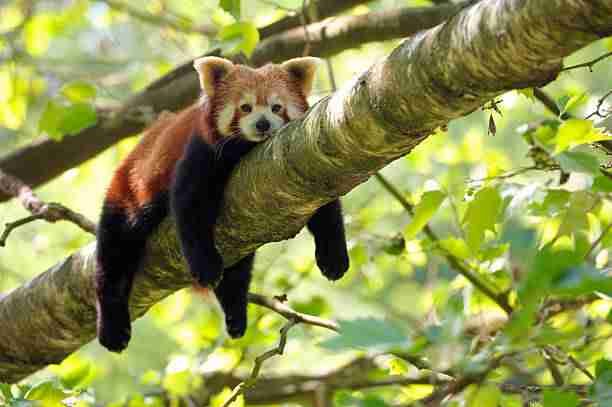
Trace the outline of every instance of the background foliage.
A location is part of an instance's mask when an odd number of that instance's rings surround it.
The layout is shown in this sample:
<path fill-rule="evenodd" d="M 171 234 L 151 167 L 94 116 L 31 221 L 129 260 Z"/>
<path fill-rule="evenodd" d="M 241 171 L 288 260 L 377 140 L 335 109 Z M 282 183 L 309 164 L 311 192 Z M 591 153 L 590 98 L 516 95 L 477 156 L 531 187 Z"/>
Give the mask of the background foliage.
<path fill-rule="evenodd" d="M 448 130 L 433 137 L 344 198 L 352 268 L 344 279 L 332 285 L 321 276 L 314 263 L 312 239 L 304 232 L 294 240 L 265 246 L 258 254 L 252 291 L 269 296 L 285 294 L 294 310 L 340 321 L 341 335 L 302 324 L 290 330 L 285 355 L 267 361 L 262 375 L 281 377 L 330 375 L 360 357 L 373 361 L 359 377 L 370 384 L 389 379 L 393 385 L 372 387 L 332 386 L 333 406 L 383 406 L 407 403 L 430 394 L 432 385 L 401 384 L 421 368 L 450 375 L 489 373 L 456 397 L 453 405 L 518 406 L 532 394 L 512 390 L 512 385 L 540 386 L 532 398 L 543 406 L 612 405 L 612 278 L 608 267 L 612 238 L 612 182 L 605 153 L 589 144 L 609 137 L 594 124 L 603 118 L 610 103 L 601 98 L 611 89 L 612 61 L 608 58 L 591 67 L 566 71 L 546 89 L 562 113 L 556 116 L 534 99 L 532 90 L 509 92 L 486 108 L 452 123 Z M 15 0 L 0 4 L 0 150 L 3 155 L 44 135 L 59 140 L 95 123 L 98 113 L 115 106 L 175 66 L 215 47 L 249 55 L 260 39 L 257 29 L 302 7 L 299 0 L 97 1 L 39 1 Z M 254 358 L 275 345 L 285 319 L 269 310 L 251 306 L 248 334 L 237 342 L 227 339 L 215 301 L 184 290 L 165 300 L 135 324 L 130 349 L 121 355 L 110 354 L 93 342 L 61 364 L 44 370 L 18 386 L 0 385 L 0 403 L 26 405 L 32 399 L 54 406 L 68 397 L 82 405 L 181 405 L 202 395 L 210 374 L 221 372 L 243 377 L 251 370 Z M 70 224 L 32 223 L 15 231 L 0 252 L 0 290 L 6 291 L 28 280 L 93 238 Z M 37 190 L 44 200 L 61 202 L 95 220 L 113 169 L 138 140 L 133 136 Z M 347 50 L 331 58 L 331 72 L 323 64 L 316 81 L 312 102 L 332 92 L 334 80 L 340 85 L 392 50 L 397 40 Z M 517 309 L 509 322 L 504 311 L 455 271 L 458 263 L 472 272 L 480 282 Z M 408 6 L 434 6 L 429 1 L 379 0 L 352 8 L 350 14 Z M 612 50 L 612 40 L 605 39 L 569 58 L 566 65 L 585 62 Z M 0 217 L 2 224 L 25 216 L 18 203 L 3 203 Z M 221 406 L 231 390 L 230 384 L 212 397 L 210 406 Z M 293 405 L 280 399 L 269 405 Z M 405 209 L 414 206 L 414 217 Z"/>

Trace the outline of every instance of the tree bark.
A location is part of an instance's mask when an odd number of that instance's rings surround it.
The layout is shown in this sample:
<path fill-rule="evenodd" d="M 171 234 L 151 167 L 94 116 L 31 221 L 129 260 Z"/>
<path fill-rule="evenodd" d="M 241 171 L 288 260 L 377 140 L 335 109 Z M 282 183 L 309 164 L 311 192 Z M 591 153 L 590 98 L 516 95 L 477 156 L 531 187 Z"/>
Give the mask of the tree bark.
<path fill-rule="evenodd" d="M 198 96 L 199 88 L 195 72 L 191 60 L 153 83 L 125 102 L 122 108 L 110 113 L 100 113 L 98 123 L 58 142 L 47 138 L 41 138 L 29 145 L 14 151 L 0 159 L 0 169 L 15 176 L 33 188 L 51 180 L 67 170 L 93 157 L 123 139 L 138 133 L 159 113 L 165 110 L 176 111 L 193 102 Z M 407 36 L 440 23 L 454 14 L 469 2 L 429 8 L 408 8 L 390 12 L 371 13 L 364 16 L 344 16 L 341 21 L 346 27 L 330 22 L 330 30 L 326 31 L 327 23 L 316 24 L 309 28 L 307 37 L 302 27 L 291 31 L 277 34 L 278 27 L 262 30 L 262 41 L 252 59 L 256 65 L 301 56 L 308 42 L 312 43 L 311 56 L 328 56 L 364 43 Z M 320 5 L 319 10 L 321 19 L 358 3 L 354 0 L 341 0 L 333 7 Z M 297 25 L 295 20 L 281 20 L 283 26 L 291 28 Z M 0 191 L 0 202 L 10 199 L 10 196 Z M 291 48 L 283 47 L 284 42 L 291 43 Z M 342 46 L 332 46 L 336 41 Z"/>
<path fill-rule="evenodd" d="M 225 201 L 216 231 L 217 244 L 227 266 L 267 242 L 289 238 L 297 233 L 317 207 L 348 192 L 386 164 L 407 153 L 439 127 L 478 108 L 492 98 L 510 89 L 543 85 L 555 79 L 562 66 L 562 58 L 583 46 L 612 33 L 612 3 L 606 0 L 490 0 L 480 2 L 456 15 L 445 23 L 406 40 L 388 56 L 334 94 L 314 106 L 303 120 L 293 122 L 270 140 L 259 146 L 243 160 L 232 175 L 225 193 Z M 0 300 L 0 380 L 13 382 L 50 363 L 56 363 L 94 337 L 94 248 L 91 244 Z M 130 304 L 133 318 L 140 317 L 152 304 L 191 282 L 180 252 L 172 219 L 167 219 L 150 240 L 142 271 L 137 274 Z"/>

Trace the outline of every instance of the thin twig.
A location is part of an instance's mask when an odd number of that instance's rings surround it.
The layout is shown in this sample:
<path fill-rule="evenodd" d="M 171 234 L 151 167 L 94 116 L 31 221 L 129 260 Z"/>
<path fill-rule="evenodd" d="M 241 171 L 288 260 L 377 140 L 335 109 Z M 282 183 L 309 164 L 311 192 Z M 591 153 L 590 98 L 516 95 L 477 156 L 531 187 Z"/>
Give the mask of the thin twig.
<path fill-rule="evenodd" d="M 562 374 L 557 363 L 557 361 L 554 357 L 552 353 L 547 347 L 542 350 L 542 355 L 545 363 L 552 376 L 556 386 L 561 387 L 564 385 L 564 379 Z"/>
<path fill-rule="evenodd" d="M 612 227 L 612 223 L 610 223 L 601 233 L 598 237 L 593 243 L 584 257 L 586 260 L 590 256 L 603 239 L 608 233 Z"/>
<path fill-rule="evenodd" d="M 5 228 L 0 238 L 0 247 L 4 247 L 7 239 L 12 230 L 24 225 L 43 218 L 42 215 L 33 215 L 26 217 L 13 222 L 9 222 L 5 224 Z"/>
<path fill-rule="evenodd" d="M 599 99 L 595 111 L 586 116 L 586 119 L 590 119 L 592 117 L 596 115 L 599 117 L 604 118 L 608 116 L 612 111 L 612 110 L 610 111 L 602 112 L 601 109 L 605 100 L 611 95 L 612 95 L 612 90 L 610 90 L 603 96 Z"/>
<path fill-rule="evenodd" d="M 0 191 L 17 198 L 25 209 L 32 213 L 32 216 L 7 224 L 0 240 L 0 247 L 4 245 L 9 234 L 14 229 L 20 226 L 31 222 L 35 220 L 42 219 L 52 223 L 56 222 L 60 220 L 65 220 L 75 224 L 85 231 L 95 235 L 96 225 L 84 216 L 58 203 L 47 203 L 43 201 L 34 193 L 30 187 L 20 180 L 15 177 L 0 170 Z"/>
<path fill-rule="evenodd" d="M 610 51 L 598 57 L 593 60 L 588 62 L 582 63 L 567 67 L 563 68 L 560 72 L 576 69 L 583 68 L 588 68 L 592 73 L 592 69 L 594 65 L 603 60 L 611 56 L 612 56 L 612 51 Z"/>
<path fill-rule="evenodd" d="M 339 327 L 335 321 L 328 320 L 310 315 L 297 312 L 276 298 L 269 298 L 258 294 L 250 293 L 249 292 L 248 297 L 249 302 L 258 305 L 262 306 L 276 312 L 289 320 L 296 320 L 297 322 L 320 327 L 332 330 L 338 333 Z"/>
<path fill-rule="evenodd" d="M 292 318 L 280 329 L 280 338 L 277 347 L 271 349 L 255 358 L 254 365 L 249 377 L 235 387 L 227 400 L 223 403 L 222 407 L 228 407 L 242 394 L 250 387 L 253 386 L 256 381 L 262 366 L 265 361 L 277 355 L 282 355 L 286 346 L 288 331 L 294 326 L 300 323 L 300 321 L 296 319 Z"/>

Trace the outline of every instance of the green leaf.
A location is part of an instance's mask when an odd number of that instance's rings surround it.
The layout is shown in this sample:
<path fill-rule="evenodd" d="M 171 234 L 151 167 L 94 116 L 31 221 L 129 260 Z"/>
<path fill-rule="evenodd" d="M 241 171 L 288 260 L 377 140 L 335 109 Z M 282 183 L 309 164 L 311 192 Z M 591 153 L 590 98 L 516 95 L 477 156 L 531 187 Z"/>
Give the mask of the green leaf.
<path fill-rule="evenodd" d="M 386 350 L 390 348 L 402 346 L 405 347 L 409 345 L 410 341 L 398 327 L 385 320 L 372 318 L 363 318 L 352 320 L 339 320 L 340 330 L 338 335 L 319 343 L 322 347 L 332 350 L 338 350 L 356 348 L 368 350 Z"/>
<path fill-rule="evenodd" d="M 62 94 L 72 102 L 86 102 L 91 100 L 95 98 L 96 94 L 96 88 L 92 85 L 84 81 L 78 80 L 64 85 L 60 90 Z"/>
<path fill-rule="evenodd" d="M 605 359 L 601 359 L 597 361 L 595 369 L 595 373 L 596 377 L 599 377 L 608 372 L 612 372 L 612 360 Z"/>
<path fill-rule="evenodd" d="M 240 13 L 241 9 L 240 4 L 240 0 L 220 0 L 219 5 L 223 10 L 231 14 L 238 20 L 240 20 Z"/>
<path fill-rule="evenodd" d="M 166 375 L 163 380 L 162 385 L 163 388 L 173 395 L 179 397 L 188 395 L 191 390 L 191 386 L 192 380 L 190 372 L 188 370 L 184 370 Z"/>
<path fill-rule="evenodd" d="M 577 407 L 580 401 L 578 397 L 575 393 L 569 392 L 562 392 L 554 390 L 545 390 L 543 396 L 543 407 Z"/>
<path fill-rule="evenodd" d="M 599 402 L 599 406 L 609 406 L 612 402 L 612 360 L 600 359 L 596 364 L 595 373 L 596 379 L 591 388 L 591 393 L 595 401 Z"/>
<path fill-rule="evenodd" d="M 531 102 L 535 102 L 534 89 L 532 88 L 525 88 L 521 89 L 517 89 L 517 92 L 525 97 Z"/>
<path fill-rule="evenodd" d="M 60 120 L 59 131 L 64 135 L 73 135 L 86 128 L 95 124 L 97 120 L 97 115 L 93 105 L 82 103 L 76 103 L 64 109 Z"/>
<path fill-rule="evenodd" d="M 470 249 L 464 239 L 457 238 L 451 237 L 439 241 L 441 248 L 453 255 L 455 257 L 465 260 L 470 259 L 471 255 Z"/>
<path fill-rule="evenodd" d="M 523 339 L 527 338 L 527 333 L 532 325 L 539 301 L 550 292 L 553 282 L 560 280 L 564 273 L 573 267 L 577 267 L 581 263 L 583 258 L 575 252 L 562 248 L 555 247 L 551 244 L 547 244 L 538 252 L 533 262 L 525 279 L 522 281 L 518 291 L 521 307 L 518 312 L 514 313 L 511 320 L 506 328 L 509 335 L 515 339 Z"/>
<path fill-rule="evenodd" d="M 466 228 L 467 234 L 467 243 L 473 252 L 477 252 L 484 240 L 485 231 L 488 230 L 494 231 L 494 227 L 500 215 L 503 202 L 497 189 L 492 187 L 487 187 L 479 190 L 473 201 L 471 201 L 466 212 L 463 222 Z"/>
<path fill-rule="evenodd" d="M 564 112 L 566 107 L 566 106 L 570 99 L 570 96 L 568 95 L 563 95 L 556 102 L 560 112 Z"/>
<path fill-rule="evenodd" d="M 11 390 L 11 385 L 10 385 L 6 383 L 0 383 L 0 393 L 4 398 L 5 401 L 8 401 L 12 399 L 13 397 Z"/>
<path fill-rule="evenodd" d="M 49 101 L 40 118 L 38 125 L 40 132 L 44 133 L 55 140 L 60 140 L 64 135 L 75 134 L 82 130 L 96 123 L 97 119 L 96 112 L 92 105 L 83 103 L 78 103 L 66 106 L 64 106 L 54 101 Z"/>
<path fill-rule="evenodd" d="M 416 206 L 414 210 L 414 215 L 411 221 L 404 230 L 404 236 L 406 240 L 411 240 L 421 231 L 438 209 L 444 200 L 446 195 L 440 191 L 429 191 L 424 193 L 420 201 Z"/>
<path fill-rule="evenodd" d="M 564 214 L 562 211 L 562 221 L 557 232 L 560 237 L 565 235 L 569 236 L 576 235 L 576 232 L 588 229 L 588 221 L 587 214 L 589 210 L 591 210 L 596 202 L 596 197 L 584 191 L 579 191 L 572 193 L 567 211 Z"/>
<path fill-rule="evenodd" d="M 566 151 L 556 156 L 555 158 L 559 163 L 562 169 L 566 172 L 573 172 L 586 173 L 594 175 L 600 174 L 598 158 L 592 154 L 584 152 L 572 152 Z"/>
<path fill-rule="evenodd" d="M 534 202 L 529 205 L 530 213 L 536 216 L 553 216 L 557 214 L 568 206 L 571 196 L 569 191 L 557 189 L 551 189 L 547 191 L 542 203 Z"/>
<path fill-rule="evenodd" d="M 612 192 L 612 180 L 611 178 L 607 176 L 602 175 L 594 178 L 592 189 L 595 192 Z"/>
<path fill-rule="evenodd" d="M 369 261 L 369 257 L 367 249 L 364 245 L 360 244 L 356 244 L 353 248 L 350 249 L 349 253 L 351 269 L 357 270 L 364 265 Z"/>
<path fill-rule="evenodd" d="M 612 296 L 612 277 L 609 277 L 593 267 L 586 265 L 581 266 L 568 269 L 557 279 L 553 282 L 551 289 L 552 294 L 576 297 L 595 292 L 600 292 L 608 296 Z"/>
<path fill-rule="evenodd" d="M 484 385 L 478 387 L 475 392 L 471 396 L 468 405 L 472 406 L 487 407 L 497 407 L 501 398 L 502 394 L 498 387 L 494 385 Z"/>
<path fill-rule="evenodd" d="M 259 41 L 259 33 L 255 25 L 250 22 L 238 22 L 222 28 L 219 33 L 219 37 L 222 41 L 227 42 L 228 50 L 229 53 L 235 53 L 242 52 L 249 58 Z"/>
<path fill-rule="evenodd" d="M 61 401 L 69 396 L 63 391 L 56 382 L 50 381 L 44 381 L 34 386 L 24 395 L 27 400 L 35 400 L 40 401 L 43 406 L 61 406 Z"/>
<path fill-rule="evenodd" d="M 605 140 L 609 140 L 610 136 L 599 129 L 595 129 L 593 122 L 589 120 L 579 119 L 569 119 L 561 124 L 558 129 L 556 139 L 556 146 L 553 154 L 557 154 L 579 145 L 592 143 L 598 141 Z"/>
<path fill-rule="evenodd" d="M 63 113 L 63 107 L 57 103 L 53 101 L 49 101 L 46 106 L 39 120 L 38 127 L 40 132 L 47 135 L 51 138 L 58 141 L 62 138 L 63 134 L 60 130 L 60 126 L 61 120 Z"/>

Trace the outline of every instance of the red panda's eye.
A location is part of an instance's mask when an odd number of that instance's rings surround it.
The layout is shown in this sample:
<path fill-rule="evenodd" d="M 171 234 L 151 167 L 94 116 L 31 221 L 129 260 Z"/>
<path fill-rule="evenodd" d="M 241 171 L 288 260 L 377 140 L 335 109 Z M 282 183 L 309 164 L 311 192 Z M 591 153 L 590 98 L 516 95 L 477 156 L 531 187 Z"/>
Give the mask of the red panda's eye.
<path fill-rule="evenodd" d="M 252 110 L 252 106 L 249 104 L 242 104 L 240 107 L 241 110 L 246 113 L 250 113 Z"/>
<path fill-rule="evenodd" d="M 277 113 L 281 111 L 282 107 L 280 104 L 273 104 L 271 108 L 271 110 L 273 113 Z"/>

